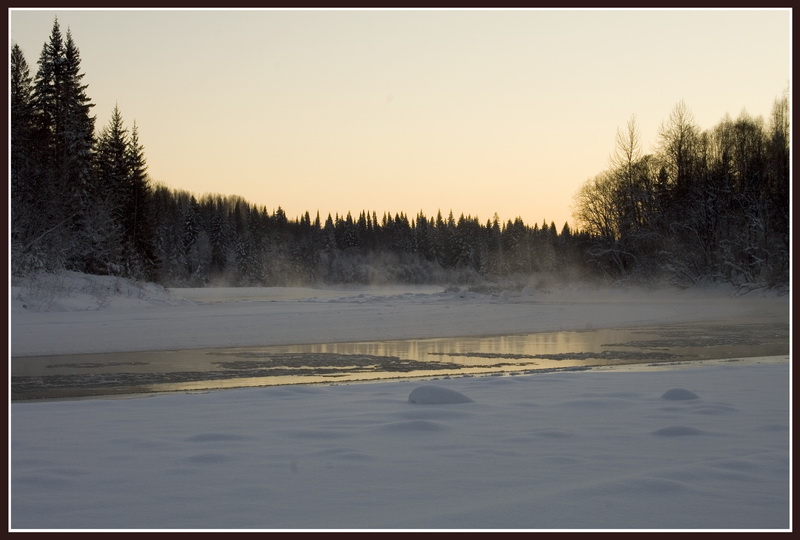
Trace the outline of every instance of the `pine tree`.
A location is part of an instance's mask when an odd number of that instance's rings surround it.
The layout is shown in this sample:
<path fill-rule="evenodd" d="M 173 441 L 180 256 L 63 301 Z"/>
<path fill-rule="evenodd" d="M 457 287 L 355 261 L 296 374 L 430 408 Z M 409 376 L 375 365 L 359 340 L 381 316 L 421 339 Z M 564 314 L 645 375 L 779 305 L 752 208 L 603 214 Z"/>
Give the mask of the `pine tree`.
<path fill-rule="evenodd" d="M 96 150 L 95 170 L 98 181 L 92 194 L 93 204 L 92 220 L 88 224 L 101 226 L 100 230 L 95 230 L 92 235 L 95 239 L 92 257 L 115 265 L 120 273 L 124 271 L 126 259 L 130 256 L 131 249 L 125 232 L 125 201 L 129 198 L 128 179 L 129 174 L 128 161 L 128 137 L 119 108 L 115 107 L 108 125 L 102 131 L 97 141 Z"/>
<path fill-rule="evenodd" d="M 229 237 L 225 215 L 224 203 L 220 197 L 216 202 L 211 202 L 212 212 L 208 233 L 211 246 L 211 270 L 221 274 L 226 270 L 227 256 Z"/>
<path fill-rule="evenodd" d="M 63 204 L 64 192 L 64 183 L 59 167 L 65 150 L 57 146 L 56 133 L 60 132 L 63 115 L 60 111 L 63 74 L 63 39 L 56 19 L 49 41 L 44 44 L 41 52 L 31 94 L 34 118 L 33 119 L 38 162 L 37 170 L 28 178 L 31 182 L 25 186 L 32 197 L 32 207 L 27 210 L 35 215 L 39 224 L 28 245 L 22 248 L 24 253 L 30 251 L 43 257 L 42 265 L 50 270 L 63 266 L 71 239 L 67 226 L 72 217 L 69 205 Z"/>
<path fill-rule="evenodd" d="M 94 145 L 94 118 L 89 115 L 92 105 L 86 94 L 87 85 L 81 85 L 80 55 L 69 31 L 65 43 L 56 19 L 49 40 L 44 46 L 40 58 L 32 96 L 36 114 L 36 124 L 41 136 L 39 143 L 44 152 L 42 161 L 44 178 L 48 185 L 38 196 L 50 201 L 60 201 L 60 204 L 50 204 L 52 213 L 49 220 L 54 228 L 59 228 L 59 240 L 68 257 L 67 266 L 77 270 L 96 270 L 86 258 L 93 251 L 92 244 L 94 240 L 91 222 L 93 181 L 92 164 L 92 149 Z"/>
<path fill-rule="evenodd" d="M 11 54 L 10 109 L 11 120 L 10 161 L 11 228 L 12 272 L 18 274 L 26 272 L 30 266 L 39 266 L 36 262 L 37 257 L 31 251 L 35 244 L 27 245 L 41 233 L 36 230 L 45 224 L 36 205 L 37 178 L 36 169 L 37 160 L 36 151 L 34 113 L 32 94 L 33 88 L 29 67 L 19 46 L 14 43 Z"/>
<path fill-rule="evenodd" d="M 139 277 L 150 277 L 155 267 L 154 238 L 154 226 L 151 211 L 152 190 L 148 182 L 146 161 L 144 155 L 144 148 L 139 141 L 138 125 L 134 122 L 126 150 L 130 187 L 131 193 L 128 201 L 127 220 L 127 231 L 137 258 L 137 265 Z"/>
<path fill-rule="evenodd" d="M 66 178 L 73 201 L 82 206 L 85 211 L 90 211 L 88 207 L 92 202 L 93 180 L 92 171 L 95 119 L 90 113 L 93 106 L 86 93 L 87 85 L 80 84 L 85 74 L 80 73 L 80 54 L 68 29 L 64 57 L 64 128 L 64 143 L 67 153 L 65 166 Z"/>
<path fill-rule="evenodd" d="M 198 216 L 199 206 L 193 195 L 183 209 L 182 222 L 182 241 L 184 256 L 187 263 L 187 271 L 190 276 L 195 269 L 193 262 L 190 256 L 192 249 L 197 241 L 200 233 L 200 227 L 198 221 Z"/>
<path fill-rule="evenodd" d="M 30 174 L 28 170 L 33 157 L 35 127 L 34 120 L 34 111 L 32 94 L 33 88 L 29 67 L 19 46 L 14 43 L 11 53 L 10 111 L 11 115 L 11 150 L 12 196 L 19 193 L 20 183 L 25 175 Z"/>
<path fill-rule="evenodd" d="M 103 129 L 97 141 L 96 162 L 97 172 L 99 180 L 98 185 L 98 195 L 105 197 L 113 197 L 117 198 L 116 206 L 121 206 L 121 200 L 125 197 L 122 192 L 126 190 L 125 184 L 128 176 L 128 133 L 124 126 L 122 117 L 119 108 L 115 106 L 108 125 Z M 121 212 L 121 207 L 115 211 Z"/>
<path fill-rule="evenodd" d="M 37 114 L 37 123 L 43 134 L 47 139 L 43 141 L 48 147 L 48 164 L 55 170 L 60 156 L 64 154 L 64 149 L 57 146 L 57 134 L 63 131 L 62 124 L 64 115 L 61 109 L 63 105 L 63 87 L 64 45 L 59 25 L 56 19 L 48 42 L 44 44 L 38 63 L 39 67 L 35 78 L 33 98 Z"/>
<path fill-rule="evenodd" d="M 95 173 L 97 181 L 91 196 L 93 207 L 87 223 L 95 240 L 92 257 L 110 262 L 116 272 L 135 278 L 149 278 L 154 270 L 154 230 L 150 213 L 151 190 L 147 182 L 144 152 L 138 138 L 138 130 L 135 123 L 130 135 L 124 125 L 119 107 L 115 106 L 109 123 L 103 130 L 97 140 L 95 156 Z"/>

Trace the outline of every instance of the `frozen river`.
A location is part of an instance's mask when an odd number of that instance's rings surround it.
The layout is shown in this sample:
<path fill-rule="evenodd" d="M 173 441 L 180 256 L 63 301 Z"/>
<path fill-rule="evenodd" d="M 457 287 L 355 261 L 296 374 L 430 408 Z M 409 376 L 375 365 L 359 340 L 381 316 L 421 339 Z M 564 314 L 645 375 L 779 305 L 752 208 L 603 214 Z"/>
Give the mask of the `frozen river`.
<path fill-rule="evenodd" d="M 526 334 L 332 343 L 321 344 L 149 351 L 12 358 L 11 400 L 72 398 L 166 392 L 204 391 L 217 389 L 298 384 L 329 384 L 398 379 L 530 373 L 618 366 L 634 366 L 638 369 L 714 359 L 734 359 L 786 355 L 789 351 L 786 325 L 765 323 L 737 324 L 686 323 L 681 324 L 611 329 L 530 333 Z"/>

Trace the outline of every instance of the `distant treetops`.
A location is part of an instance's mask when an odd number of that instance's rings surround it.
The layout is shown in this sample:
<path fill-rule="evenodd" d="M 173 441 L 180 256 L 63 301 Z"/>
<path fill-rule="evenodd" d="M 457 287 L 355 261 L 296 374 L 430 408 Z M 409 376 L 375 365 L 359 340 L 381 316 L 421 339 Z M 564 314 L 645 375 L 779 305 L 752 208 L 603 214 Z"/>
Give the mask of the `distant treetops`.
<path fill-rule="evenodd" d="M 128 129 L 117 106 L 108 124 L 97 134 L 91 103 L 82 80 L 79 51 L 69 30 L 64 37 L 56 19 L 49 39 L 43 46 L 34 78 L 19 46 L 11 48 L 11 276 L 63 269 L 152 280 L 168 285 L 199 285 L 218 282 L 246 285 L 397 282 L 416 283 L 474 283 L 543 273 L 567 279 L 591 277 L 631 281 L 665 280 L 686 285 L 709 280 L 775 286 L 788 285 L 789 245 L 789 93 L 775 101 L 769 122 L 743 115 L 735 121 L 727 117 L 712 130 L 701 131 L 683 102 L 679 102 L 660 131 L 660 144 L 653 154 L 643 154 L 634 116 L 619 133 L 610 168 L 587 181 L 575 195 L 577 231 L 565 224 L 559 233 L 554 223 L 528 226 L 519 218 L 502 223 L 497 215 L 483 224 L 473 216 L 409 216 L 362 211 L 356 219 L 351 214 L 289 220 L 280 207 L 271 213 L 234 196 L 208 195 L 201 197 L 150 183 L 136 123 Z"/>

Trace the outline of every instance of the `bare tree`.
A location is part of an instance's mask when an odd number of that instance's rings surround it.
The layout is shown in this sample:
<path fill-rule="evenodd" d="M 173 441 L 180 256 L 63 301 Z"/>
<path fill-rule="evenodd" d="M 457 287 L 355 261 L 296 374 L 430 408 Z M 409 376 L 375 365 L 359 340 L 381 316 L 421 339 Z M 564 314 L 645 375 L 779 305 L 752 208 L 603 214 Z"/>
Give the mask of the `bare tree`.
<path fill-rule="evenodd" d="M 665 160 L 665 167 L 676 189 L 681 192 L 687 189 L 692 174 L 695 148 L 699 132 L 695 124 L 693 116 L 682 99 L 675 107 L 671 113 L 667 124 L 662 124 L 659 134 L 661 141 L 661 153 Z"/>

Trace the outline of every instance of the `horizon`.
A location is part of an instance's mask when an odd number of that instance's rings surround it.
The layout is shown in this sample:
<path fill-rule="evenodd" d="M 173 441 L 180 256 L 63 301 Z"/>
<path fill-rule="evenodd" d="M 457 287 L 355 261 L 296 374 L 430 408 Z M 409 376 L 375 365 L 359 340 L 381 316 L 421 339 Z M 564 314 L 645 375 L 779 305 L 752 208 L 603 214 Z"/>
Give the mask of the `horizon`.
<path fill-rule="evenodd" d="M 100 132 L 118 105 L 128 130 L 136 123 L 152 182 L 196 195 L 238 196 L 259 208 L 282 209 L 292 221 L 308 215 L 357 215 L 362 211 L 417 216 L 473 216 L 483 224 L 497 214 L 503 224 L 518 217 L 531 226 L 545 222 L 576 229 L 571 209 L 575 192 L 588 180 L 608 169 L 617 131 L 635 115 L 645 155 L 657 150 L 658 128 L 682 99 L 701 130 L 713 128 L 726 114 L 736 119 L 742 112 L 767 120 L 773 103 L 790 86 L 791 10 L 408 10 L 85 10 L 9 9 L 10 41 L 19 45 L 35 77 L 38 56 L 57 18 L 64 36 L 69 28 L 81 55 L 81 69 Z"/>

